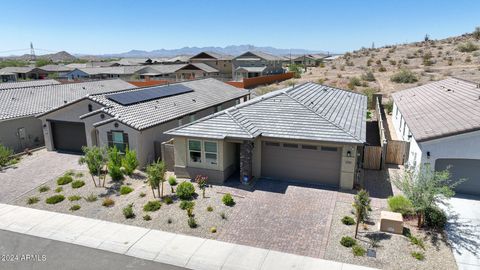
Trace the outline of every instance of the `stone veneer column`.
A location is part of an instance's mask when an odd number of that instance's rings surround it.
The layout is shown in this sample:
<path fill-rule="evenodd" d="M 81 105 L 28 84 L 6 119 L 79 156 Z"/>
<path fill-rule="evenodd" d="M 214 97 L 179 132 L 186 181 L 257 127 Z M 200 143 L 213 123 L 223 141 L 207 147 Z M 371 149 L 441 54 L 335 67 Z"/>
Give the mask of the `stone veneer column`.
<path fill-rule="evenodd" d="M 250 181 L 252 177 L 252 172 L 253 146 L 253 142 L 251 141 L 243 141 L 240 146 L 240 181 L 244 183 L 244 178 L 247 177 L 248 181 Z"/>

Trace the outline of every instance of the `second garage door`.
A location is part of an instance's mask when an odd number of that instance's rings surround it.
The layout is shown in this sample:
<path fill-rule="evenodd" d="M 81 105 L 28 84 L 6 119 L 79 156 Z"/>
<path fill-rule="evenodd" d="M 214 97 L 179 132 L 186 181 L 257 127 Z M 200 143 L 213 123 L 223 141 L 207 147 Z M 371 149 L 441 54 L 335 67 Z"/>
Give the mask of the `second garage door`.
<path fill-rule="evenodd" d="M 50 122 L 51 126 L 54 147 L 57 151 L 76 152 L 81 152 L 82 146 L 87 146 L 86 140 L 86 136 L 84 123 L 56 121 Z"/>
<path fill-rule="evenodd" d="M 451 179 L 455 181 L 461 179 L 465 179 L 465 181 L 459 184 L 454 190 L 458 193 L 476 195 L 480 195 L 480 159 L 437 159 L 435 162 L 435 170 L 439 171 L 444 170 L 449 166 L 451 166 L 450 169 Z"/>
<path fill-rule="evenodd" d="M 262 170 L 262 176 L 276 179 L 301 182 L 321 184 L 333 186 L 338 186 L 340 177 L 341 153 L 341 148 L 333 147 L 325 147 L 303 144 L 282 143 L 274 142 L 263 142 L 262 147 L 262 160 L 261 164 Z"/>

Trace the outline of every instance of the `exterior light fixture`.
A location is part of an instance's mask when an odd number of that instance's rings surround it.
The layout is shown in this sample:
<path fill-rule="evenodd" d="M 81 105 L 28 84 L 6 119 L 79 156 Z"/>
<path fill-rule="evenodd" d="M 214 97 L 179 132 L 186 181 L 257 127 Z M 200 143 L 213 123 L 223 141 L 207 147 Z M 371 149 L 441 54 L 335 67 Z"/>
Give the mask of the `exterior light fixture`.
<path fill-rule="evenodd" d="M 347 157 L 351 157 L 351 151 L 347 151 Z"/>
<path fill-rule="evenodd" d="M 427 150 L 427 159 L 429 159 L 431 155 L 429 150 L 428 152 Z"/>

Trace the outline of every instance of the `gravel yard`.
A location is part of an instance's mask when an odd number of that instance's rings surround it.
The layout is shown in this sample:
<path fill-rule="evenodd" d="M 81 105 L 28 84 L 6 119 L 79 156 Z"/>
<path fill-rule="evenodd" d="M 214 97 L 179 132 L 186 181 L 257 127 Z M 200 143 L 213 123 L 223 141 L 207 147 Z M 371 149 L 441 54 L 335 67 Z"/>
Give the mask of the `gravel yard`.
<path fill-rule="evenodd" d="M 434 269 L 439 270 L 444 269 L 449 270 L 457 268 L 451 249 L 445 242 L 442 236 L 437 233 L 422 231 L 418 231 L 414 225 L 415 221 L 405 222 L 407 227 L 411 230 L 411 234 L 424 240 L 426 251 L 410 243 L 409 239 L 402 235 L 379 232 L 378 225 L 381 209 L 374 208 L 371 214 L 366 230 L 361 223 L 359 227 L 359 238 L 356 243 L 366 248 L 371 248 L 372 238 L 379 239 L 378 247 L 372 249 L 376 250 L 376 258 L 371 258 L 366 255 L 362 257 L 355 257 L 352 252 L 352 249 L 341 245 L 340 241 L 343 236 L 354 236 L 355 229 L 355 225 L 344 225 L 340 220 L 345 216 L 349 216 L 354 217 L 352 210 L 351 203 L 337 201 L 334 212 L 328 242 L 324 259 L 345 262 L 345 263 L 358 264 L 383 269 Z M 410 253 L 415 251 L 415 252 L 424 252 L 425 258 L 422 262 L 416 259 Z"/>
<path fill-rule="evenodd" d="M 243 202 L 243 198 L 239 196 L 234 196 L 236 205 L 232 207 L 226 206 L 222 203 L 223 192 L 229 189 L 217 185 L 206 189 L 206 198 L 202 198 L 201 190 L 194 184 L 198 196 L 194 199 L 195 205 L 193 212 L 198 225 L 198 228 L 190 228 L 187 222 L 188 218 L 186 211 L 179 208 L 180 200 L 175 199 L 171 205 L 163 202 L 159 210 L 152 212 L 143 212 L 143 206 L 149 201 L 155 200 L 150 187 L 147 183 L 145 173 L 137 171 L 132 177 L 126 177 L 123 181 L 116 183 L 107 179 L 105 187 L 95 187 L 88 172 L 75 171 L 84 175 L 82 176 L 73 176 L 74 180 L 84 180 L 85 186 L 75 189 L 69 184 L 61 186 L 57 185 L 56 179 L 47 182 L 44 186 L 49 186 L 49 190 L 45 192 L 40 192 L 38 187 L 16 200 L 14 204 L 33 208 L 65 213 L 115 222 L 172 232 L 214 239 L 227 227 L 230 221 L 230 217 Z M 126 219 L 123 214 L 122 209 L 132 202 L 136 218 Z M 57 204 L 49 204 L 45 203 L 46 198 L 59 194 L 65 195 L 65 200 Z M 134 189 L 131 193 L 122 196 L 119 191 L 121 185 L 129 186 Z M 114 205 L 109 207 L 102 206 L 102 202 L 107 197 L 114 200 Z M 164 195 L 171 195 L 171 189 L 167 180 L 164 184 Z M 92 194 L 99 198 L 93 202 L 88 202 L 85 198 Z M 82 196 L 79 201 L 69 201 L 68 197 L 74 195 Z M 28 204 L 27 200 L 32 197 L 38 197 L 39 201 L 33 204 Z M 69 209 L 74 205 L 80 205 L 81 209 L 74 211 Z M 142 218 L 146 214 L 150 215 L 151 220 L 147 221 Z M 217 233 L 210 233 L 210 227 L 216 227 Z M 62 191 L 57 193 L 55 189 L 62 186 Z M 226 219 L 221 218 L 221 213 L 225 213 Z M 213 211 L 207 211 L 208 206 L 212 207 Z M 185 180 L 177 179 L 178 184 Z M 144 197 L 139 196 L 144 193 Z"/>

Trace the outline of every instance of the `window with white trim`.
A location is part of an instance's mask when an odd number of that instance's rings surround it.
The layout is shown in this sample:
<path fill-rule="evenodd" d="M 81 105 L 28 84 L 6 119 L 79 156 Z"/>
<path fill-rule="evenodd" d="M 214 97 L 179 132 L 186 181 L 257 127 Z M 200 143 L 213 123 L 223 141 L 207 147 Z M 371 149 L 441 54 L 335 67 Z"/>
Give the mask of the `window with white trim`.
<path fill-rule="evenodd" d="M 194 163 L 200 163 L 202 162 L 201 155 L 202 157 L 201 141 L 197 140 L 188 140 L 188 148 L 190 161 Z"/>
<path fill-rule="evenodd" d="M 217 143 L 215 142 L 208 141 L 204 141 L 204 145 L 205 159 L 206 163 L 212 165 L 217 165 L 218 163 Z"/>

